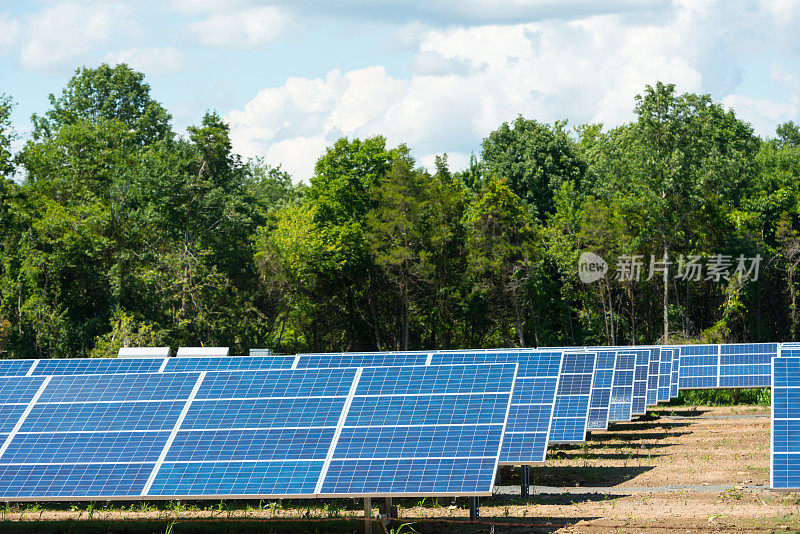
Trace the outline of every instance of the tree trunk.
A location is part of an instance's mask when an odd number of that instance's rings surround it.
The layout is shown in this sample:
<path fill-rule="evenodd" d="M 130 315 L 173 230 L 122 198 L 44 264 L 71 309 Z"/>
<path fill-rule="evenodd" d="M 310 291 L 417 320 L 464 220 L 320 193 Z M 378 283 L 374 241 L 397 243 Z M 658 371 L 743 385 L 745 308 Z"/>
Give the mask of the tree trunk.
<path fill-rule="evenodd" d="M 377 350 L 382 352 L 382 347 L 379 324 L 377 316 L 376 305 L 374 296 L 373 281 L 371 275 L 368 280 L 369 303 L 371 319 L 373 324 L 373 331 Z"/>
<path fill-rule="evenodd" d="M 665 262 L 665 272 L 663 279 L 663 330 L 664 328 L 663 337 L 663 343 L 667 343 L 669 338 L 669 277 L 666 272 L 667 267 Z M 668 261 L 669 253 L 669 247 L 665 238 L 663 245 L 663 249 L 664 255 L 663 254 L 664 262 Z"/>
<path fill-rule="evenodd" d="M 512 301 L 514 310 L 517 329 L 519 343 L 522 348 L 526 347 L 523 328 L 517 297 L 515 292 L 512 290 Z"/>

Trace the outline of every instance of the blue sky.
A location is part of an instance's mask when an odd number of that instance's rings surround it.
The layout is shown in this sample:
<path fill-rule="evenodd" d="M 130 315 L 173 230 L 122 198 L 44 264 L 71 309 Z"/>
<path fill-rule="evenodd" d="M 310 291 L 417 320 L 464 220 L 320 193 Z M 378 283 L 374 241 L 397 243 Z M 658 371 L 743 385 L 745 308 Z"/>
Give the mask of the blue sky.
<path fill-rule="evenodd" d="M 30 1 L 2 0 L 0 4 L 0 89 L 18 103 L 13 120 L 23 142 L 30 128 L 29 115 L 47 109 L 49 92 L 58 93 L 77 67 L 125 61 L 146 74 L 154 96 L 171 111 L 177 132 L 200 120 L 205 110 L 214 109 L 230 122 L 235 149 L 246 156 L 261 156 L 274 165 L 281 164 L 299 180 L 308 180 L 317 157 L 338 138 L 384 134 L 391 144 L 408 143 L 420 163 L 431 166 L 436 154 L 448 153 L 453 169 L 460 169 L 490 131 L 519 114 L 545 122 L 568 118 L 571 125 L 599 121 L 609 128 L 632 119 L 633 97 L 656 79 L 676 83 L 680 90 L 711 94 L 751 124 L 759 135 L 771 136 L 778 122 L 800 121 L 800 4 L 794 0 L 737 1 L 585 0 L 402 0 L 159 0 L 48 0 Z"/>

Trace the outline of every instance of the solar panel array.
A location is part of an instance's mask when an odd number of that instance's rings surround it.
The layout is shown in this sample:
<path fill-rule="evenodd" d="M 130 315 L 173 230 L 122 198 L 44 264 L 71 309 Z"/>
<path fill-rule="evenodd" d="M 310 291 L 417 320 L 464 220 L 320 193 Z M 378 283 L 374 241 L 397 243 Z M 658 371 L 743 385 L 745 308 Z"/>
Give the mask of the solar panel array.
<path fill-rule="evenodd" d="M 382 352 L 278 356 L 256 351 L 247 356 L 0 361 L 0 500 L 51 499 L 188 498 L 398 495 L 490 495 L 497 466 L 542 464 L 549 443 L 582 443 L 588 431 L 607 428 L 608 422 L 625 421 L 687 388 L 748 387 L 767 385 L 781 370 L 791 383 L 793 371 L 780 362 L 800 355 L 800 347 L 786 347 L 778 360 L 779 344 L 685 346 Z M 773 421 L 773 474 L 778 488 L 800 483 L 800 449 L 791 400 Z M 796 401 L 800 398 L 800 386 L 776 386 Z"/>
<path fill-rule="evenodd" d="M 87 361 L 72 365 L 51 366 L 61 375 L 0 377 L 0 439 L 0 500 L 54 499 L 61 500 L 156 498 L 185 498 L 339 496 L 371 494 L 402 495 L 491 494 L 516 373 L 515 364 L 489 364 L 387 368 L 350 368 L 168 372 L 124 374 L 77 374 L 90 369 Z"/>

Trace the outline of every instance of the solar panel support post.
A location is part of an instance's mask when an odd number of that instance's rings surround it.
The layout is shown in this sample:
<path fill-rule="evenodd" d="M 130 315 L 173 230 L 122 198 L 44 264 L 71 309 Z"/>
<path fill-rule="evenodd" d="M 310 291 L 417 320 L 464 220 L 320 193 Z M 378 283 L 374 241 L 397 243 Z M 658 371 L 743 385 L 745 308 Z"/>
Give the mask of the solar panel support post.
<path fill-rule="evenodd" d="M 364 534 L 372 534 L 372 505 L 370 497 L 364 497 Z"/>
<path fill-rule="evenodd" d="M 477 521 L 479 517 L 479 510 L 478 497 L 470 497 L 470 521 Z"/>
<path fill-rule="evenodd" d="M 521 467 L 520 478 L 521 476 L 520 484 L 521 488 L 521 499 L 528 499 L 529 495 L 529 468 L 526 464 Z"/>
<path fill-rule="evenodd" d="M 391 518 L 397 518 L 397 508 L 393 504 L 392 497 L 386 497 L 384 501 L 384 514 Z"/>

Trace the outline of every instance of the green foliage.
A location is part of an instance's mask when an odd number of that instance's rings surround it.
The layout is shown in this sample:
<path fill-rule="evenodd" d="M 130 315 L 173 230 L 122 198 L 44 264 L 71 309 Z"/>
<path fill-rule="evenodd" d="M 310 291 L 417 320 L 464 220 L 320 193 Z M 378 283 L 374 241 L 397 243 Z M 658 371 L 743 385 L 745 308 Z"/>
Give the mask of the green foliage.
<path fill-rule="evenodd" d="M 6 357 L 111 357 L 123 345 L 229 345 L 234 353 L 261 346 L 283 352 L 511 346 L 520 345 L 649 344 L 666 337 L 674 342 L 796 340 L 800 333 L 800 148 L 794 123 L 779 125 L 776 138 L 762 143 L 749 126 L 707 95 L 679 94 L 671 84 L 648 85 L 634 103 L 635 121 L 610 130 L 590 123 L 566 132 L 566 123 L 545 124 L 521 117 L 490 132 L 465 169 L 451 172 L 446 155 L 437 156 L 431 169 L 421 168 L 405 144 L 390 148 L 383 137 L 338 140 L 318 159 L 309 185 L 293 184 L 290 174 L 257 158 L 245 162 L 233 151 L 229 127 L 216 112 L 208 112 L 181 137 L 173 133 L 169 115 L 151 96 L 143 75 L 125 65 L 78 69 L 45 111 L 33 117 L 33 135 L 18 155 L 11 154 L 10 97 L 0 97 L 0 352 Z M 758 282 L 738 276 L 718 282 L 704 278 L 691 282 L 641 272 L 640 283 L 615 278 L 615 262 L 624 254 L 641 256 L 644 265 L 666 253 L 675 261 L 694 255 L 763 256 Z M 585 250 L 606 258 L 612 272 L 592 285 L 581 282 L 575 264 Z"/>

